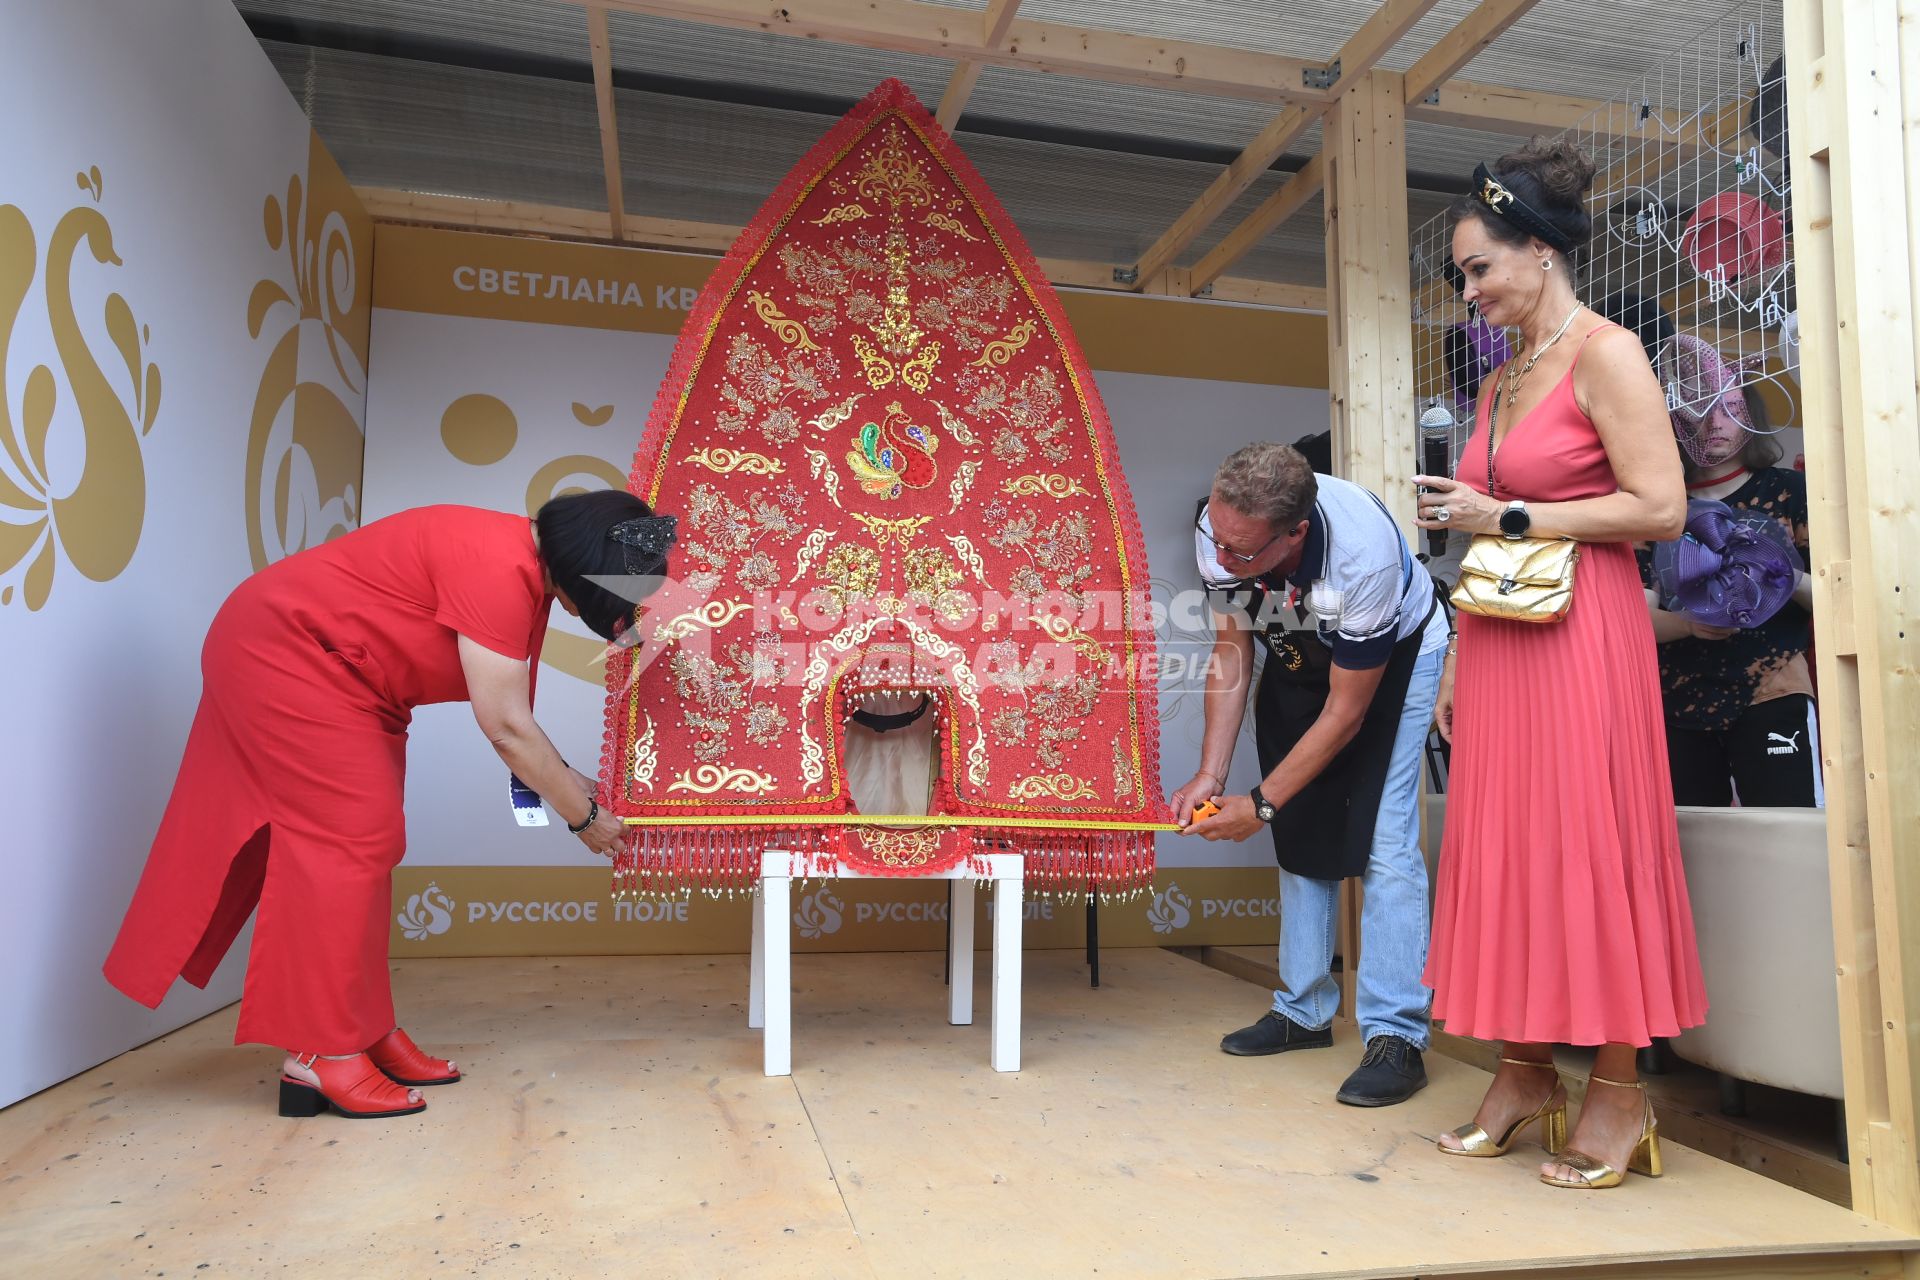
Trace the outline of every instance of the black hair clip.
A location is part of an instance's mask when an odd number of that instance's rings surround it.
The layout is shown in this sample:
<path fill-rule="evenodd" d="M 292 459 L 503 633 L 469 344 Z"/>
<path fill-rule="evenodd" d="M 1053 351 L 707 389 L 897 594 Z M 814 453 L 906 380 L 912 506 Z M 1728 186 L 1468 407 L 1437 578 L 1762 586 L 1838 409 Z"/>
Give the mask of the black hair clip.
<path fill-rule="evenodd" d="M 1495 177 L 1485 163 L 1476 165 L 1473 176 L 1472 197 L 1507 223 L 1570 256 L 1573 251 L 1573 243 L 1551 220 L 1530 205 L 1513 190 Z"/>
<path fill-rule="evenodd" d="M 626 569 L 630 573 L 643 573 L 658 567 L 668 548 L 676 542 L 677 517 L 655 515 L 631 520 L 614 525 L 609 531 L 609 537 L 622 545 L 625 550 Z"/>

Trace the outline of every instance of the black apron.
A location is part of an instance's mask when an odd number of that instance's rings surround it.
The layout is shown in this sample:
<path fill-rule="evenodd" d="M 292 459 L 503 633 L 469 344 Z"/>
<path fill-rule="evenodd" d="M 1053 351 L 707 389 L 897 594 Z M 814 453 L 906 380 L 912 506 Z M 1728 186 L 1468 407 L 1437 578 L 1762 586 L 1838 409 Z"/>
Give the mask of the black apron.
<path fill-rule="evenodd" d="M 1395 645 L 1356 736 L 1299 793 L 1282 806 L 1271 826 L 1277 861 L 1288 872 L 1313 879 L 1336 880 L 1364 875 L 1368 864 L 1385 783 L 1415 663 L 1433 610 L 1439 608 L 1437 595 L 1421 625 Z M 1272 624 L 1255 636 L 1268 651 L 1254 706 L 1256 749 L 1263 778 L 1278 766 L 1321 714 L 1330 692 L 1331 649 L 1310 629 L 1295 630 Z"/>

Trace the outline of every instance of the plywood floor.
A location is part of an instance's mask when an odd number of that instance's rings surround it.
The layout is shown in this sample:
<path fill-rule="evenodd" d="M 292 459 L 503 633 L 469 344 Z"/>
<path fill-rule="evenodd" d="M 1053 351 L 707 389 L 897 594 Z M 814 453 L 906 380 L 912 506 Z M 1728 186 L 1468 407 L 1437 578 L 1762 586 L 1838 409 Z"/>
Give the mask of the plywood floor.
<path fill-rule="evenodd" d="M 1330 1096 L 1359 1053 L 1350 1026 L 1331 1050 L 1240 1060 L 1218 1053 L 1218 1036 L 1264 1011 L 1260 993 L 1237 979 L 1163 951 L 1107 951 L 1097 992 L 1072 952 L 1029 954 L 1024 1071 L 1004 1076 L 988 1070 L 984 967 L 977 1025 L 947 1027 L 938 954 L 796 956 L 794 1076 L 762 1077 L 758 1035 L 745 1028 L 746 962 L 738 956 L 398 962 L 396 992 L 415 1038 L 463 1061 L 469 1080 L 430 1092 L 426 1114 L 396 1121 L 280 1120 L 272 1113 L 277 1053 L 231 1046 L 231 1008 L 0 1113 L 0 1271 L 18 1276 L 521 1276 L 1176 1277 L 1432 1275 L 1714 1254 L 1755 1257 L 1727 1274 L 1762 1274 L 1761 1254 L 1854 1254 L 1854 1274 L 1878 1274 L 1901 1237 L 1845 1210 L 1688 1150 L 1671 1149 L 1668 1176 L 1599 1195 L 1553 1191 L 1534 1180 L 1537 1148 L 1497 1161 L 1449 1161 L 1431 1150 L 1432 1135 L 1469 1117 L 1487 1078 L 1475 1068 L 1430 1054 L 1431 1086 L 1407 1105 L 1372 1112 L 1337 1106 Z"/>
<path fill-rule="evenodd" d="M 1749 1113 L 1739 1117 L 1722 1115 L 1717 1074 L 1669 1054 L 1665 1072 L 1643 1076 L 1664 1132 L 1679 1142 L 1847 1208 L 1852 1202 L 1850 1170 L 1836 1155 L 1836 1105 L 1830 1100 L 1759 1085 L 1748 1086 Z M 1266 989 L 1279 983 L 1273 945 L 1263 947 L 1217 946 L 1181 949 L 1181 953 Z M 1446 1035 L 1442 1030 L 1433 1040 L 1440 1053 L 1490 1072 L 1497 1059 L 1498 1045 Z M 1563 1080 L 1577 1107 L 1592 1065 L 1592 1050 L 1560 1046 L 1556 1053 Z"/>

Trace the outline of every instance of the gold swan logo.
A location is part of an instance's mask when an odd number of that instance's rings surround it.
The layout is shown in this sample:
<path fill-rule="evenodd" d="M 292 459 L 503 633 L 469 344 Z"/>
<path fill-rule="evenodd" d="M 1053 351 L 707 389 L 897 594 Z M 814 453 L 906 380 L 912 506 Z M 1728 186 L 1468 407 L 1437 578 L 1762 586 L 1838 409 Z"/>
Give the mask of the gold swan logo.
<path fill-rule="evenodd" d="M 348 212 L 323 199 L 319 152 L 315 149 L 314 189 L 305 190 L 298 174 L 288 181 L 284 202 L 269 194 L 262 210 L 268 248 L 286 253 L 289 274 L 257 281 L 247 303 L 246 326 L 254 341 L 268 340 L 270 324 L 278 326 L 260 381 L 251 417 L 245 476 L 245 519 L 251 560 L 256 569 L 358 526 L 365 434 L 345 396 L 363 401 L 365 392 L 364 299 L 360 297 L 360 258 Z M 302 330 L 311 332 L 328 357 L 318 379 L 301 376 Z"/>
<path fill-rule="evenodd" d="M 76 175 L 77 186 L 91 199 L 67 211 L 56 223 L 48 242 L 44 293 L 48 326 L 75 411 L 58 417 L 60 432 L 70 432 L 77 419 L 80 449 L 55 432 L 60 386 L 51 367 L 38 363 L 29 371 L 16 420 L 6 377 L 13 336 L 39 263 L 35 236 L 26 215 L 15 205 L 0 206 L 0 450 L 0 579 L 10 578 L 23 563 L 19 593 L 29 610 L 40 610 L 50 597 L 60 551 L 83 577 L 102 582 L 113 579 L 130 564 L 143 528 L 147 486 L 141 442 L 157 420 L 161 389 L 160 370 L 145 354 L 151 337 L 120 293 L 109 293 L 104 304 L 104 329 L 125 371 L 125 383 L 100 368 L 75 313 L 72 265 L 82 243 L 100 266 L 122 266 L 107 217 L 97 208 L 105 192 L 100 170 L 95 167 Z M 0 604 L 13 602 L 15 584 L 0 585 Z M 69 480 L 71 458 L 79 464 L 79 475 Z"/>

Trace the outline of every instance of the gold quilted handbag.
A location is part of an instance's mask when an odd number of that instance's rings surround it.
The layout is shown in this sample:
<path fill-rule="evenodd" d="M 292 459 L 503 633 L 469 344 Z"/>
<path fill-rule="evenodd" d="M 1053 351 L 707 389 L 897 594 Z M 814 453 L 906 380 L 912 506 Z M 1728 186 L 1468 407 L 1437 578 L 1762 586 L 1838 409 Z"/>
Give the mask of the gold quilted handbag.
<path fill-rule="evenodd" d="M 1570 539 L 1530 537 L 1510 538 L 1502 534 L 1476 534 L 1470 541 L 1451 600 L 1457 610 L 1485 617 L 1532 623 L 1552 623 L 1564 619 L 1572 603 L 1574 572 L 1579 556 L 1578 543 Z M 1487 495 L 1496 495 L 1494 451 L 1501 391 L 1496 383 L 1488 414 Z M 1509 380 L 1509 399 L 1515 394 L 1514 380 Z"/>
<path fill-rule="evenodd" d="M 1485 617 L 1532 623 L 1551 623 L 1564 619 L 1572 603 L 1574 572 L 1579 556 L 1579 543 L 1569 539 L 1532 538 L 1509 539 L 1501 535 L 1475 535 L 1460 566 L 1458 582 L 1450 598 L 1456 609 Z"/>

